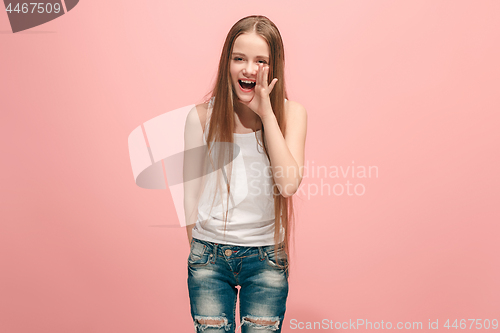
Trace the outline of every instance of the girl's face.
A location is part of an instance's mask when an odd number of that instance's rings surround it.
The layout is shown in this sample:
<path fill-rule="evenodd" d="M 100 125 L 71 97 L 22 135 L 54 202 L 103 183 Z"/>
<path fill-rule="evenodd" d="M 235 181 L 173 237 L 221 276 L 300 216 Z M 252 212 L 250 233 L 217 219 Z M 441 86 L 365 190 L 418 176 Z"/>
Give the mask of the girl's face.
<path fill-rule="evenodd" d="M 253 33 L 244 33 L 237 37 L 234 44 L 230 62 L 230 72 L 233 89 L 240 101 L 248 102 L 252 100 L 254 96 L 254 91 L 259 63 L 263 63 L 264 67 L 268 66 L 270 54 L 268 45 L 265 39 L 256 33 L 252 32 Z"/>

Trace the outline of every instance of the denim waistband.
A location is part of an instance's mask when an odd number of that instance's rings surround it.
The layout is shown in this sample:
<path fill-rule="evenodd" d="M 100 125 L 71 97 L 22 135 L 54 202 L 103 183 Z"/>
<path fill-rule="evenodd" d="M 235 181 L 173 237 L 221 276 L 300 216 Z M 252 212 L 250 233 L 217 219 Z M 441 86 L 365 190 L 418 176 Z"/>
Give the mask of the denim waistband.
<path fill-rule="evenodd" d="M 192 239 L 193 242 L 197 242 L 202 244 L 206 247 L 205 252 L 216 254 L 217 252 L 217 256 L 227 256 L 228 250 L 230 250 L 234 257 L 241 256 L 248 256 L 258 254 L 262 257 L 264 253 L 268 253 L 275 250 L 275 245 L 261 246 L 244 246 L 224 244 L 220 244 L 193 238 Z M 284 247 L 284 243 L 278 244 L 278 250 L 282 250 Z"/>

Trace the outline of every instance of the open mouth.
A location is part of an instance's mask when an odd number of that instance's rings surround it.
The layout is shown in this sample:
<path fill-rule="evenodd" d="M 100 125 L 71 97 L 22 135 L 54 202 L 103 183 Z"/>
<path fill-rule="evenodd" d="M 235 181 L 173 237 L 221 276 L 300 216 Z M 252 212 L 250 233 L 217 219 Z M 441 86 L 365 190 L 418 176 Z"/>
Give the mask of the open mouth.
<path fill-rule="evenodd" d="M 255 81 L 239 80 L 238 81 L 240 86 L 243 90 L 247 90 L 249 91 L 253 89 L 255 87 L 256 83 Z"/>

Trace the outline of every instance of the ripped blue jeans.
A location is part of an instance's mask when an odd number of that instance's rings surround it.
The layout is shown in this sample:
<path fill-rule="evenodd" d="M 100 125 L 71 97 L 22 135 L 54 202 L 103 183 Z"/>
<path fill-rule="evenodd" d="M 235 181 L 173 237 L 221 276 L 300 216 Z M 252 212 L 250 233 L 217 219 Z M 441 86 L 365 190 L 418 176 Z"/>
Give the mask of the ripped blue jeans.
<path fill-rule="evenodd" d="M 188 261 L 188 284 L 191 312 L 196 332 L 214 333 L 216 332 L 233 333 L 239 329 L 235 327 L 235 313 L 238 290 L 235 286 L 240 286 L 239 294 L 240 300 L 240 321 L 241 333 L 262 333 L 267 332 L 280 333 L 286 308 L 286 301 L 288 293 L 288 260 L 281 245 L 278 250 L 282 255 L 278 257 L 273 246 L 249 247 L 218 244 L 192 238 L 191 249 Z"/>

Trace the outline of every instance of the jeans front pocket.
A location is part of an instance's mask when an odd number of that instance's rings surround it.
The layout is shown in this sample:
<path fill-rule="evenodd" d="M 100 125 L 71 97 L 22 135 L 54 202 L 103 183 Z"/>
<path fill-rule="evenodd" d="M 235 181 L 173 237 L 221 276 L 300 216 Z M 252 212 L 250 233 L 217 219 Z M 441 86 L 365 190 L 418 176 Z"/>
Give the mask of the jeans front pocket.
<path fill-rule="evenodd" d="M 188 265 L 192 267 L 196 266 L 200 266 L 207 265 L 208 263 L 209 255 L 206 250 L 207 246 L 201 243 L 200 243 L 193 239 L 191 246 L 190 254 L 188 258 Z"/>
<path fill-rule="evenodd" d="M 287 271 L 288 267 L 288 257 L 284 249 L 279 247 L 277 252 L 273 249 L 268 250 L 265 252 L 266 260 L 269 266 L 280 269 L 286 271 Z"/>

